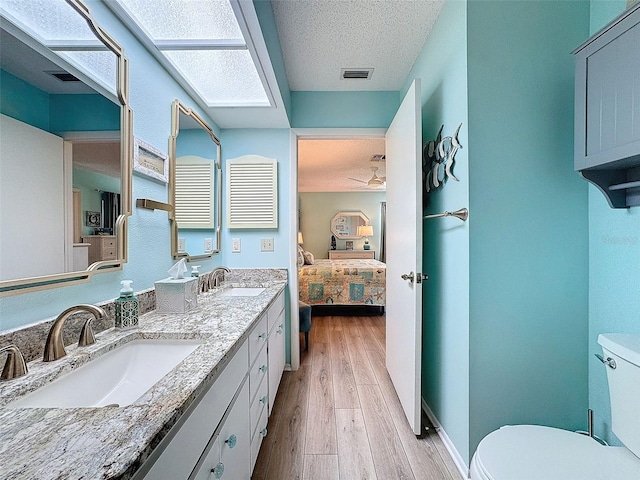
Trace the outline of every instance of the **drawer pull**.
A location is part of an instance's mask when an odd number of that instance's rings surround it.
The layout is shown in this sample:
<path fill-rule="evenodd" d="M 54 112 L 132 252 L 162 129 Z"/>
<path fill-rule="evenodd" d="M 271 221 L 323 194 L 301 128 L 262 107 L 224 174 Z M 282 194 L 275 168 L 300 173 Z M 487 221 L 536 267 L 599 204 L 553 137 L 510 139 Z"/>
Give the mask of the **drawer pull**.
<path fill-rule="evenodd" d="M 268 400 L 268 396 L 264 395 L 266 396 L 264 396 L 259 400 L 264 404 L 266 404 Z"/>
<path fill-rule="evenodd" d="M 265 339 L 267 336 L 267 334 L 265 333 L 263 333 L 259 335 L 258 338 Z"/>
<path fill-rule="evenodd" d="M 220 462 L 210 471 L 214 474 L 214 478 L 218 479 L 222 477 L 224 473 L 224 463 Z"/>
<path fill-rule="evenodd" d="M 237 438 L 235 434 L 233 434 L 224 442 L 230 447 L 228 448 L 232 449 L 236 446 L 237 442 Z"/>
<path fill-rule="evenodd" d="M 267 371 L 267 367 L 266 365 L 262 365 L 259 369 L 262 373 L 265 373 Z"/>
<path fill-rule="evenodd" d="M 266 437 L 268 432 L 267 433 L 267 428 L 263 428 L 260 432 L 260 434 L 264 437 Z"/>

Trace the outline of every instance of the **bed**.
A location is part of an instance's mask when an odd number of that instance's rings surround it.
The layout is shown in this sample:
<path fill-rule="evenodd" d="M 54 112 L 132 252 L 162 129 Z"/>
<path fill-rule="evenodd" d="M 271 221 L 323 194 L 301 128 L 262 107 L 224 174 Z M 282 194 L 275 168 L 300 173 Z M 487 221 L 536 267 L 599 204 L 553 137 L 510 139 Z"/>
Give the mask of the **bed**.
<path fill-rule="evenodd" d="M 337 260 L 320 259 L 314 261 L 314 265 L 305 265 L 299 268 L 298 272 L 299 292 L 299 300 L 314 306 L 328 306 L 332 305 L 349 306 L 371 306 L 384 307 L 386 298 L 386 265 L 382 262 L 370 259 L 359 259 Z"/>

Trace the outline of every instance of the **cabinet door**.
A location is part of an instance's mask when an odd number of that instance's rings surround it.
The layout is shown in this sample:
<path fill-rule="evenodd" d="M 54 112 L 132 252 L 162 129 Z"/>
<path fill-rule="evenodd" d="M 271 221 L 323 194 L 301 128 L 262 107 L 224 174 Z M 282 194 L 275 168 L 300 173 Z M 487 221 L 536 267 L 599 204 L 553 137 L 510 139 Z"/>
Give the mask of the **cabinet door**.
<path fill-rule="evenodd" d="M 268 365 L 269 393 L 269 415 L 271 412 L 272 408 L 281 378 L 284 369 L 285 359 L 285 315 L 283 310 L 280 315 L 278 324 L 273 329 L 269 338 L 268 347 Z"/>
<path fill-rule="evenodd" d="M 640 152 L 640 61 L 640 8 L 636 7 L 632 13 L 625 13 L 625 17 L 602 34 L 596 34 L 576 56 L 575 169 L 580 170 L 635 156 Z"/>
<path fill-rule="evenodd" d="M 249 389 L 248 384 L 246 380 L 241 390 L 219 430 L 215 437 L 210 442 L 210 449 L 203 454 L 204 458 L 197 469 L 190 478 L 190 480 L 211 480 L 215 479 L 230 480 L 250 480 L 250 440 L 248 412 L 249 408 Z"/>

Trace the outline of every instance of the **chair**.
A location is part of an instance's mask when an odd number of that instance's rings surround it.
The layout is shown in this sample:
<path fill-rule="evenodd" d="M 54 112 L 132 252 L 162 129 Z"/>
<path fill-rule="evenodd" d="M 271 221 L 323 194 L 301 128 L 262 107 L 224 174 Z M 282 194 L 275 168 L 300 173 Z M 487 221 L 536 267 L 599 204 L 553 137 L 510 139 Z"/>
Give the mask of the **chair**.
<path fill-rule="evenodd" d="M 299 331 L 305 334 L 305 350 L 308 350 L 309 346 L 309 332 L 311 329 L 311 306 L 305 303 L 300 301 L 299 304 L 299 320 L 300 324 Z"/>

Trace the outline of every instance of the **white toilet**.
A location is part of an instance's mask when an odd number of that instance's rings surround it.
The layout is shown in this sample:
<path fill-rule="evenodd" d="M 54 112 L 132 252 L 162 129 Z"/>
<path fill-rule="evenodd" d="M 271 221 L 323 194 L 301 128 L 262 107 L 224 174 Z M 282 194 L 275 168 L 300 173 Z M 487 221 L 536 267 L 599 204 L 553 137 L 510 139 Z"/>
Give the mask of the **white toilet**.
<path fill-rule="evenodd" d="M 626 447 L 604 446 L 588 436 L 554 428 L 530 425 L 505 426 L 487 435 L 480 443 L 471 461 L 470 476 L 472 480 L 640 480 L 640 335 L 618 334 L 600 334 L 597 342 L 602 346 L 605 359 L 613 359 L 614 363 L 606 367 L 611 400 L 612 430 Z"/>

